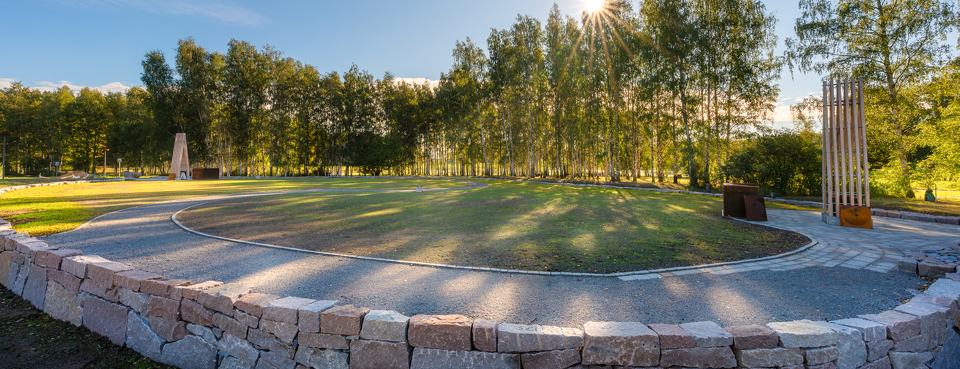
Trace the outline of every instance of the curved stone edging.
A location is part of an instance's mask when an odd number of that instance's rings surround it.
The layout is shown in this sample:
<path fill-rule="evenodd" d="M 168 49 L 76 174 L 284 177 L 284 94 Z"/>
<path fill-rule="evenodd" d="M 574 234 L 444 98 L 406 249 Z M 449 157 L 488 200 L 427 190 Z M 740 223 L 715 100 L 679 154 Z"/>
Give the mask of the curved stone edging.
<path fill-rule="evenodd" d="M 535 271 L 465 266 L 408 261 L 308 250 L 218 236 L 198 231 L 188 227 L 180 222 L 176 217 L 182 212 L 192 208 L 224 200 L 250 197 L 279 195 L 293 193 L 340 192 L 328 190 L 293 190 L 264 193 L 252 193 L 232 195 L 217 195 L 217 199 L 185 207 L 173 213 L 170 218 L 173 223 L 185 231 L 204 237 L 254 246 L 285 250 L 317 255 L 383 262 L 398 264 L 451 269 L 470 270 L 481 272 L 489 272 L 534 275 L 587 277 L 625 277 L 667 272 L 674 272 L 700 269 L 765 261 L 788 257 L 807 250 L 819 244 L 818 238 L 806 233 L 773 226 L 768 227 L 802 234 L 812 241 L 794 250 L 779 254 L 765 257 L 707 264 L 615 273 L 583 273 Z M 454 188 L 452 189 L 436 189 L 431 191 L 463 190 L 468 188 Z M 377 191 L 380 192 L 412 192 L 408 190 L 397 190 L 395 191 Z"/>
<path fill-rule="evenodd" d="M 882 313 L 824 322 L 804 320 L 725 328 L 711 321 L 679 324 L 645 324 L 637 322 L 588 322 L 577 328 L 513 324 L 456 315 L 425 315 L 405 316 L 395 311 L 375 310 L 328 301 L 260 294 L 243 285 L 213 281 L 198 283 L 168 279 L 76 250 L 60 249 L 12 230 L 8 223 L 0 224 L 0 283 L 53 317 L 88 329 L 157 361 L 185 368 L 465 368 L 564 368 L 591 365 L 649 367 L 742 368 L 875 368 L 956 367 L 960 338 L 957 332 L 960 276 L 950 272 L 909 302 Z"/>

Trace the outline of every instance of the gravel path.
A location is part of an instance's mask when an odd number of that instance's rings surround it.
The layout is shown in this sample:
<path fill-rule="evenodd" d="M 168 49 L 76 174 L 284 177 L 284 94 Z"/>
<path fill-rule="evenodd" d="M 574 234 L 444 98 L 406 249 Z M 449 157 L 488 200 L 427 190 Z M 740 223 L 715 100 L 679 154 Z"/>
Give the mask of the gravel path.
<path fill-rule="evenodd" d="M 637 321 L 647 323 L 676 323 L 711 320 L 726 326 L 798 319 L 830 320 L 877 312 L 894 307 L 903 299 L 910 298 L 925 282 L 917 277 L 893 271 L 885 273 L 864 269 L 818 266 L 787 270 L 757 270 L 726 274 L 701 273 L 640 280 L 626 280 L 615 278 L 525 275 L 407 265 L 387 262 L 308 254 L 295 251 L 260 247 L 204 237 L 184 231 L 171 221 L 171 215 L 179 210 L 205 202 L 210 199 L 191 199 L 152 204 L 107 214 L 74 231 L 49 236 L 44 240 L 54 246 L 78 249 L 168 277 L 195 281 L 214 280 L 247 284 L 260 292 L 320 299 L 330 299 L 376 309 L 396 310 L 406 314 L 458 314 L 513 323 L 576 326 L 588 321 Z"/>

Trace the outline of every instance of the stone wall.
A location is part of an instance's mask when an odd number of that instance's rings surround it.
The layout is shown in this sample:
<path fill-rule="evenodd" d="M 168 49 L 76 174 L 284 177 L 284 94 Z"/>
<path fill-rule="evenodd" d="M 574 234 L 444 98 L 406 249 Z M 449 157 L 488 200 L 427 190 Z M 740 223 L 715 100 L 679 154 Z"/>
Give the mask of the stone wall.
<path fill-rule="evenodd" d="M 628 367 L 739 368 L 955 368 L 960 366 L 960 337 L 957 333 L 960 277 L 952 270 L 911 301 L 885 312 L 829 322 L 804 320 L 744 326 L 724 327 L 709 321 L 679 324 L 647 324 L 635 322 L 589 322 L 578 328 L 513 324 L 456 315 L 425 315 L 405 316 L 395 311 L 376 310 L 328 301 L 256 293 L 244 285 L 211 281 L 199 283 L 170 279 L 75 250 L 59 249 L 11 228 L 9 223 L 0 220 L 0 283 L 54 318 L 82 326 L 155 360 L 184 368 L 297 368 L 623 368 Z"/>

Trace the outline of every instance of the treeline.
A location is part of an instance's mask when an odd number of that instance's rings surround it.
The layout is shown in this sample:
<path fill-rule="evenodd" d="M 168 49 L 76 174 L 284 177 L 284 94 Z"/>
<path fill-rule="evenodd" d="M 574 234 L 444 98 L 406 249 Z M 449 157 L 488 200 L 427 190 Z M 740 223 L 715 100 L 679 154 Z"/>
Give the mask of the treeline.
<path fill-rule="evenodd" d="M 775 103 L 780 64 L 772 52 L 775 45 L 774 21 L 760 1 L 728 0 L 647 0 L 634 9 L 627 1 L 608 2 L 602 11 L 565 17 L 555 5 L 546 21 L 520 15 L 510 28 L 491 31 L 485 50 L 468 39 L 455 45 L 453 67 L 441 75 L 438 86 L 407 84 L 388 74 L 378 80 L 356 66 L 342 74 L 321 72 L 268 46 L 260 49 L 244 41 L 231 40 L 226 53 L 210 52 L 190 39 L 181 40 L 171 64 L 160 50 L 147 53 L 142 64 L 144 89 L 134 88 L 124 94 L 105 94 L 85 89 L 75 96 L 64 90 L 42 93 L 15 85 L 2 93 L 3 130 L 12 131 L 11 164 L 15 172 L 32 173 L 59 159 L 77 168 L 93 169 L 104 148 L 110 148 L 109 157 L 123 157 L 124 166 L 164 168 L 176 132 L 186 132 L 192 161 L 196 166 L 216 166 L 236 175 L 381 174 L 554 176 L 599 177 L 622 180 L 650 174 L 662 182 L 669 172 L 689 174 L 693 185 L 717 183 L 718 166 L 731 154 L 731 144 L 761 121 Z"/>

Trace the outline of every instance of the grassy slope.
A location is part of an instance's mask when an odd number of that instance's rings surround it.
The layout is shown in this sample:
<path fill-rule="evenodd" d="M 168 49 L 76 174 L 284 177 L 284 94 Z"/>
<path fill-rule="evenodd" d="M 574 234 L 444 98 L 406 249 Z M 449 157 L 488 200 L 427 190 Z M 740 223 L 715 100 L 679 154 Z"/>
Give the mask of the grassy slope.
<path fill-rule="evenodd" d="M 213 203 L 181 214 L 181 221 L 200 230 L 231 237 L 324 251 L 428 262 L 541 270 L 610 272 L 707 263 L 770 255 L 794 249 L 807 241 L 784 242 L 783 235 L 775 232 L 757 231 L 739 222 L 719 217 L 722 204 L 720 198 L 617 189 L 588 188 L 512 182 L 490 181 L 491 187 L 477 190 L 417 194 L 401 193 L 354 195 L 328 194 L 284 195 Z M 788 205 L 770 203 L 770 207 L 799 209 Z"/>
<path fill-rule="evenodd" d="M 412 189 L 416 185 L 421 185 L 425 188 L 445 188 L 463 186 L 459 182 L 432 180 L 371 179 L 284 179 L 278 180 L 169 181 L 137 181 L 79 184 L 39 187 L 9 192 L 0 197 L 0 218 L 11 222 L 18 231 L 25 231 L 33 235 L 43 235 L 70 230 L 101 214 L 120 209 L 168 200 L 220 194 L 305 189 L 334 188 L 388 189 L 395 188 Z"/>

